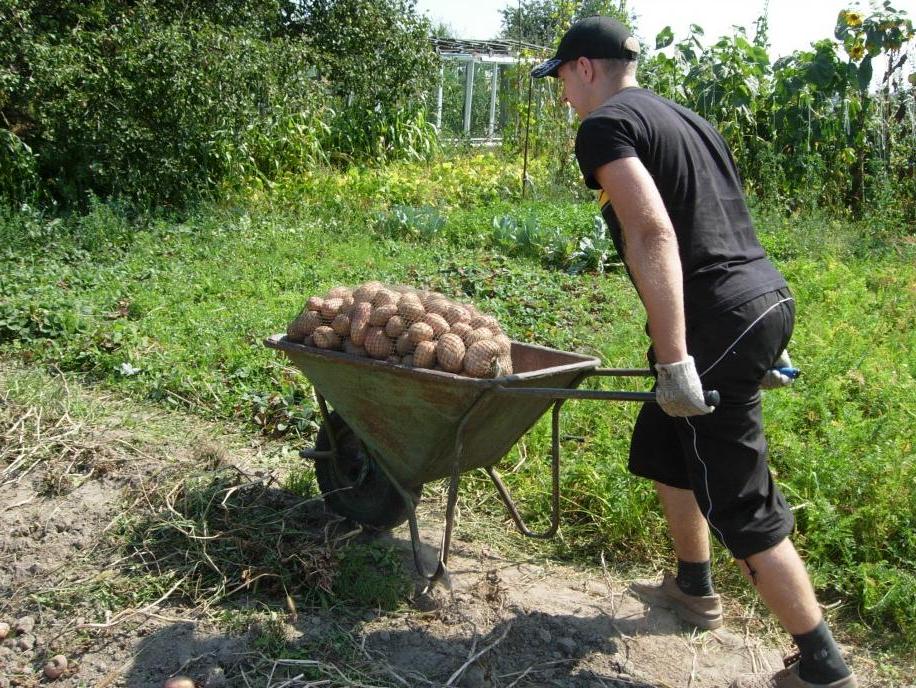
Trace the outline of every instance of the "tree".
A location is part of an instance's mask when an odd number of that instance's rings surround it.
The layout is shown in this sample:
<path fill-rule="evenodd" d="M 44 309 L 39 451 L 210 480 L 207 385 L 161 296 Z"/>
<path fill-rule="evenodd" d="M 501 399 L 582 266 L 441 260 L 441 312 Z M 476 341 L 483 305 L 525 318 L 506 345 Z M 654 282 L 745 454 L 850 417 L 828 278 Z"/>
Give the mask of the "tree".
<path fill-rule="evenodd" d="M 523 42 L 546 47 L 553 46 L 570 25 L 576 20 L 587 16 L 598 15 L 612 16 L 629 25 L 631 21 L 624 0 L 519 0 L 516 4 L 510 4 L 502 9 L 502 37 L 511 40 L 519 40 Z"/>

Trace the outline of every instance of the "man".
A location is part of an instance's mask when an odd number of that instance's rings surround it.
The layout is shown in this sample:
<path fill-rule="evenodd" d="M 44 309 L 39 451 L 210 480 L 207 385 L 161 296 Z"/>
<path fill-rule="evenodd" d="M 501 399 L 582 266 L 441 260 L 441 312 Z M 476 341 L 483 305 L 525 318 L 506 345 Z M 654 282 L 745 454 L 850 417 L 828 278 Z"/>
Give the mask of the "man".
<path fill-rule="evenodd" d="M 722 137 L 701 116 L 639 87 L 635 76 L 639 45 L 623 24 L 606 17 L 589 17 L 574 24 L 561 40 L 555 57 L 532 71 L 532 77 L 554 76 L 563 82 L 563 97 L 580 117 L 575 152 L 587 186 L 600 191 L 600 208 L 648 315 L 649 360 L 657 372 L 656 391 L 659 405 L 644 405 L 635 424 L 629 462 L 631 473 L 654 480 L 678 558 L 678 575 L 666 574 L 661 584 L 636 586 L 637 592 L 674 609 L 681 618 L 703 629 L 722 625 L 721 605 L 711 583 L 709 528 L 734 557 L 765 602 L 799 646 L 799 656 L 778 673 L 737 678 L 731 688 L 854 688 L 857 684 L 825 624 L 805 567 L 788 537 L 795 521 L 768 468 L 762 426 L 760 387 L 786 385 L 792 380 L 779 369 L 791 365 L 785 351 L 794 325 L 794 301 L 781 274 L 768 261 L 754 233 L 736 166 Z M 720 391 L 721 403 L 716 409 L 705 405 L 703 387 Z"/>

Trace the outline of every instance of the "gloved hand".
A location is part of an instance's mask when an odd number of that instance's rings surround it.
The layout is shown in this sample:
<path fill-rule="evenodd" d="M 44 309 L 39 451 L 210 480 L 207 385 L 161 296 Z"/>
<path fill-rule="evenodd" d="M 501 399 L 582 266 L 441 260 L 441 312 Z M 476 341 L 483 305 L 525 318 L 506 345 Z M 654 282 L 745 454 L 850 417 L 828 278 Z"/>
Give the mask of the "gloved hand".
<path fill-rule="evenodd" d="M 773 367 L 767 370 L 760 382 L 760 387 L 764 389 L 774 389 L 784 387 L 790 385 L 794 382 L 794 377 L 785 374 L 778 369 L 783 368 L 792 368 L 792 363 L 789 357 L 787 350 L 784 350 L 773 364 Z"/>
<path fill-rule="evenodd" d="M 688 356 L 686 360 L 669 364 L 654 364 L 658 374 L 656 386 L 656 398 L 658 403 L 667 414 L 676 417 L 683 417 L 707 414 L 713 411 L 715 407 L 706 405 L 700 380 L 692 356 Z"/>

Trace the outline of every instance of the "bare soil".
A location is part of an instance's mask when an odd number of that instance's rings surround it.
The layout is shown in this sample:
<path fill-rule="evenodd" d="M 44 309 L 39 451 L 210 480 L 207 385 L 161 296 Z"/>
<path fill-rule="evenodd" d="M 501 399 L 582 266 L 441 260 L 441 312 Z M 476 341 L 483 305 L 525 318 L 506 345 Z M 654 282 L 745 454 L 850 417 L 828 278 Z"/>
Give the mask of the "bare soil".
<path fill-rule="evenodd" d="M 260 481 L 273 470 L 268 449 L 185 416 L 149 409 L 67 383 L 60 393 L 92 398 L 96 412 L 76 419 L 59 402 L 49 411 L 45 402 L 22 403 L 0 367 L 0 440 L 6 443 L 0 462 L 0 617 L 12 629 L 0 645 L 0 687 L 41 685 L 158 688 L 171 676 L 188 675 L 200 686 L 417 686 L 724 687 L 739 673 L 780 666 L 781 650 L 751 635 L 747 621 L 732 609 L 724 629 L 702 633 L 690 630 L 664 609 L 650 608 L 628 592 L 629 582 L 600 566 L 575 570 L 524 555 L 501 552 L 484 542 L 454 541 L 447 584 L 415 598 L 394 613 L 355 607 L 299 608 L 275 596 L 237 595 L 210 608 L 164 593 L 131 605 L 134 581 L 124 589 L 119 567 L 126 553 L 110 546 L 111 531 L 124 513 L 147 508 L 135 498 L 137 486 L 167 468 L 177 472 L 199 468 L 202 446 L 224 445 L 217 451 Z M 422 533 L 426 542 L 436 542 L 440 499 L 433 494 L 420 519 L 436 526 Z M 402 551 L 406 569 L 413 571 L 408 534 L 404 526 L 382 537 Z M 42 674 L 45 663 L 54 654 L 67 657 L 68 669 L 54 682 Z M 340 522 L 315 499 L 308 506 L 314 516 L 338 527 Z M 303 499 L 277 489 L 277 499 L 295 504 Z M 98 610 L 108 604 L 108 614 L 99 619 Z M 435 552 L 426 546 L 425 557 L 432 561 Z"/>

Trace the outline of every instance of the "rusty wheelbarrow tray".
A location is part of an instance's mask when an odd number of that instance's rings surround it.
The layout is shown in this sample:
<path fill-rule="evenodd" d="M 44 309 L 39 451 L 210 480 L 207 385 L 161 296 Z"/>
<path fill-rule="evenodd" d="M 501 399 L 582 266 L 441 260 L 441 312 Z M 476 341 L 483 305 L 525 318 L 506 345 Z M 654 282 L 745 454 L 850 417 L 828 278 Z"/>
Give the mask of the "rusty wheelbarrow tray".
<path fill-rule="evenodd" d="M 513 374 L 491 379 L 469 378 L 441 371 L 414 369 L 290 342 L 282 334 L 266 338 L 265 346 L 283 351 L 313 384 L 323 422 L 314 450 L 301 451 L 302 456 L 316 460 L 316 473 L 326 501 L 333 510 L 369 526 L 388 528 L 408 520 L 415 562 L 419 572 L 432 584 L 445 573 L 460 474 L 475 468 L 485 468 L 520 532 L 529 537 L 550 538 L 559 527 L 559 414 L 566 399 L 592 399 L 655 402 L 652 392 L 576 390 L 586 378 L 598 376 L 651 376 L 649 369 L 602 369 L 598 358 L 529 344 L 512 343 Z M 552 405 L 552 506 L 550 527 L 540 534 L 528 530 L 494 466 Z M 445 527 L 436 569 L 430 575 L 422 565 L 415 509 L 423 483 L 449 477 Z"/>

